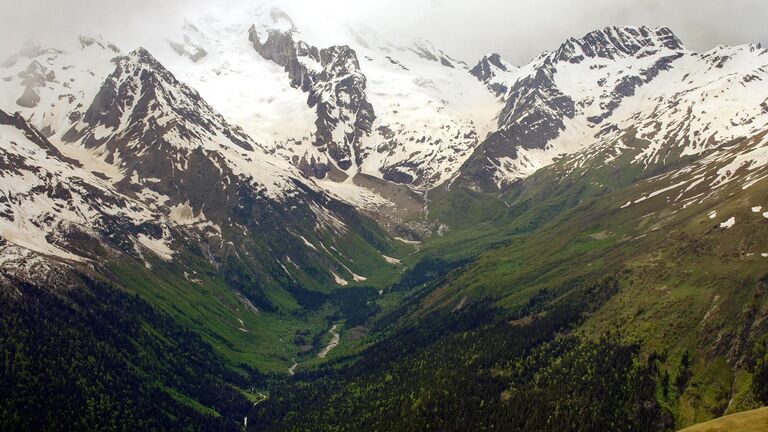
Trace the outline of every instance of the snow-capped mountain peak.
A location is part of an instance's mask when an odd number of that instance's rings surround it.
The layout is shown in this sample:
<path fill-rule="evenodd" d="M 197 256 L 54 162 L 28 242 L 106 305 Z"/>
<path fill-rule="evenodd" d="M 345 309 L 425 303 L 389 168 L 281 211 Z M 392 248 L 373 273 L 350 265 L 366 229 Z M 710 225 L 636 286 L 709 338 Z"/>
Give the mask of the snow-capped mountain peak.
<path fill-rule="evenodd" d="M 558 61 L 572 62 L 578 62 L 586 58 L 599 58 L 613 60 L 624 57 L 640 57 L 655 54 L 662 50 L 680 51 L 685 49 L 682 43 L 668 27 L 659 27 L 654 29 L 647 27 L 614 26 L 590 32 L 581 38 L 570 38 L 555 52 L 553 57 Z"/>
<path fill-rule="evenodd" d="M 512 81 L 517 78 L 517 70 L 518 68 L 504 60 L 498 53 L 490 53 L 482 58 L 470 71 L 470 74 L 474 76 L 483 83 L 493 92 L 498 96 L 504 96 L 507 92 Z"/>
<path fill-rule="evenodd" d="M 64 142 L 80 144 L 87 149 L 98 149 L 108 162 L 117 166 L 125 173 L 125 181 L 138 182 L 155 191 L 182 200 L 186 189 L 193 186 L 184 179 L 192 165 L 214 163 L 221 175 L 243 178 L 265 189 L 267 195 L 276 198 L 295 190 L 294 182 L 302 176 L 288 162 L 267 153 L 237 126 L 231 124 L 202 98 L 198 92 L 180 81 L 144 48 L 140 48 L 116 60 L 115 70 L 107 77 L 84 115 L 62 137 Z"/>
<path fill-rule="evenodd" d="M 689 51 L 667 27 L 610 27 L 592 32 L 579 39 L 571 38 L 556 51 L 546 52 L 516 71 L 499 118 L 498 127 L 461 170 L 470 185 L 484 189 L 503 188 L 553 162 L 555 158 L 593 147 L 597 143 L 614 143 L 629 130 L 637 131 L 637 137 L 652 143 L 635 160 L 646 167 L 681 154 L 697 154 L 728 140 L 747 137 L 757 132 L 768 120 L 763 93 L 759 90 L 765 77 L 768 58 L 757 46 L 719 47 L 702 54 Z"/>
<path fill-rule="evenodd" d="M 422 58 L 433 62 L 437 62 L 444 66 L 452 68 L 459 67 L 466 68 L 466 64 L 459 60 L 454 59 L 441 50 L 437 49 L 432 42 L 423 38 L 417 38 L 410 49 Z"/>
<path fill-rule="evenodd" d="M 333 235 L 340 238 L 370 234 L 357 213 L 307 179 L 290 162 L 261 148 L 237 126 L 228 122 L 193 89 L 182 82 L 147 50 L 140 48 L 114 60 L 112 73 L 105 77 L 90 101 L 82 101 L 84 112 L 71 120 L 73 124 L 52 144 L 20 116 L 0 116 L 0 162 L 3 187 L 0 191 L 0 260 L 21 254 L 22 261 L 30 254 L 74 262 L 128 254 L 152 266 L 148 253 L 169 262 L 186 247 L 201 242 L 200 257 L 215 266 L 244 265 L 258 281 L 236 288 L 256 302 L 260 288 L 278 278 L 293 277 L 280 260 L 290 263 L 320 262 L 330 271 L 310 276 L 328 279 L 331 273 L 349 275 L 350 271 L 338 257 L 309 243 L 308 238 Z M 50 86 L 39 89 L 43 99 L 58 88 Z M 367 253 L 380 254 L 369 244 Z M 221 263 L 233 251 L 236 257 Z M 344 245 L 336 244 L 334 250 L 345 250 Z M 91 75 L 91 82 L 102 79 Z"/>
<path fill-rule="evenodd" d="M 227 137 L 230 143 L 245 150 L 253 150 L 250 140 L 239 128 L 232 127 L 202 99 L 197 92 L 179 81 L 144 48 L 140 48 L 116 60 L 116 69 L 105 81 L 81 120 L 64 137 L 65 141 L 81 140 L 86 147 L 97 147 L 120 135 L 126 136 L 132 134 L 158 136 L 179 126 L 177 119 L 187 120 L 186 125 L 190 125 L 184 140 L 173 141 L 177 145 L 188 145 L 202 144 L 201 138 L 206 134 L 221 135 Z M 152 140 L 136 139 L 136 145 L 143 146 L 150 144 Z M 133 131 L 128 129 L 138 126 L 142 129 Z"/>
<path fill-rule="evenodd" d="M 115 66 L 109 61 L 119 54 L 120 50 L 113 44 L 103 40 L 101 37 L 80 35 L 68 39 L 64 38 L 57 47 L 46 47 L 30 42 L 0 66 L 0 71 L 5 79 L 0 80 L 0 101 L 5 109 L 12 111 L 18 110 L 27 119 L 47 136 L 60 135 L 70 127 L 73 121 L 82 116 L 87 104 L 99 88 L 100 82 Z"/>
<path fill-rule="evenodd" d="M 372 188 L 371 183 L 400 185 L 417 195 L 459 177 L 482 189 L 502 189 L 553 162 L 560 155 L 579 152 L 635 126 L 640 136 L 654 143 L 636 162 L 646 164 L 658 159 L 672 136 L 687 153 L 703 152 L 715 141 L 752 132 L 746 120 L 764 116 L 759 88 L 765 63 L 758 47 L 720 47 L 703 54 L 689 52 L 669 28 L 610 26 L 570 40 L 518 67 L 491 52 L 470 68 L 427 40 L 395 45 L 363 25 L 289 14 L 279 8 L 247 7 L 214 14 L 202 10 L 143 50 L 119 57 L 115 46 L 97 37 L 76 37 L 66 49 L 37 49 L 4 65 L 5 106 L 13 107 L 54 142 L 64 136 L 68 143 L 99 154 L 121 179 L 137 176 L 139 182 L 183 173 L 192 153 L 220 155 L 236 172 L 268 187 L 270 196 L 280 196 L 298 181 L 309 188 L 321 187 L 354 204 L 397 212 L 398 205 L 385 187 Z M 740 114 L 719 103 L 720 98 L 749 100 L 749 111 Z M 152 189 L 173 196 L 177 193 L 157 187 Z M 753 90 L 743 93 L 736 84 Z M 256 179 L 254 172 L 270 173 Z"/>

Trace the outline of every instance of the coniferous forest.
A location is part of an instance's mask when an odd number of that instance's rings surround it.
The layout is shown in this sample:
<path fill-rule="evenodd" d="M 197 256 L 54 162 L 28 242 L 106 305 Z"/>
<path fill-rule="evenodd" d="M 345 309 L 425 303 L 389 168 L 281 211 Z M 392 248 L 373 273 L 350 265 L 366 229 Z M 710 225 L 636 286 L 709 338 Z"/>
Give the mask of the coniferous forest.
<path fill-rule="evenodd" d="M 240 430 L 240 416 L 251 404 L 237 388 L 245 388 L 250 383 L 258 383 L 259 375 L 254 371 L 237 373 L 225 366 L 209 345 L 170 318 L 134 295 L 127 294 L 105 283 L 84 279 L 84 288 L 65 292 L 53 292 L 22 283 L 16 295 L 2 294 L 0 321 L 0 351 L 3 357 L 0 368 L 0 430 L 202 430 Z M 215 409 L 218 414 L 214 416 L 200 408 L 193 400 Z"/>

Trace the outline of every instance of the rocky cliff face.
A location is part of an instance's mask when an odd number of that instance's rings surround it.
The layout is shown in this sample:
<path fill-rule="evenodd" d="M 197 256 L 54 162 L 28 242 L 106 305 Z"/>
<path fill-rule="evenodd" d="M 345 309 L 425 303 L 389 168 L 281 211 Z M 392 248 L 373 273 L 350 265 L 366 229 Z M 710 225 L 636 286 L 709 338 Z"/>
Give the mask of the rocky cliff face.
<path fill-rule="evenodd" d="M 24 92 L 16 102 L 19 106 L 27 108 L 33 108 L 37 106 L 40 101 L 40 97 L 38 93 L 38 88 L 45 85 L 47 81 L 52 81 L 56 77 L 52 72 L 46 71 L 44 67 L 37 61 L 32 61 L 26 70 L 18 74 L 24 88 Z"/>
<path fill-rule="evenodd" d="M 553 62 L 547 59 L 530 75 L 519 78 L 505 94 L 505 104 L 498 117 L 498 130 L 489 135 L 478 148 L 462 170 L 466 176 L 483 190 L 498 190 L 499 185 L 497 174 L 501 165 L 513 160 L 520 160 L 520 150 L 533 149 L 543 150 L 550 141 L 558 137 L 565 128 L 565 121 L 574 117 L 576 112 L 575 101 L 559 89 L 554 79 L 557 70 Z"/>
<path fill-rule="evenodd" d="M 591 32 L 579 39 L 571 38 L 564 43 L 552 56 L 555 62 L 561 62 L 578 63 L 586 59 L 594 59 L 598 58 L 612 60 L 634 56 L 641 57 L 655 54 L 665 49 L 676 51 L 684 49 L 682 43 L 668 27 L 661 27 L 653 29 L 646 27 L 623 27 L 615 26 Z"/>
<path fill-rule="evenodd" d="M 181 83 L 146 50 L 139 49 L 118 60 L 114 72 L 107 77 L 82 119 L 70 128 L 61 138 L 66 142 L 79 142 L 85 147 L 103 151 L 107 162 L 118 166 L 127 174 L 120 184 L 124 190 L 136 190 L 139 183 L 158 193 L 172 197 L 175 203 L 185 202 L 190 196 L 198 194 L 200 190 L 211 190 L 203 178 L 199 183 L 187 175 L 190 168 L 205 172 L 220 172 L 232 181 L 236 180 L 234 173 L 215 167 L 228 158 L 232 158 L 238 153 L 252 152 L 255 146 L 240 129 L 230 125 L 204 101 L 196 91 Z"/>
<path fill-rule="evenodd" d="M 362 164 L 362 140 L 372 132 L 372 124 L 376 117 L 373 108 L 366 95 L 366 78 L 361 71 L 356 52 L 348 46 L 334 46 L 320 49 L 300 41 L 294 41 L 292 32 L 271 29 L 264 38 L 255 26 L 251 26 L 249 38 L 255 50 L 266 59 L 284 67 L 292 86 L 300 88 L 308 94 L 307 103 L 317 112 L 316 131 L 313 144 L 323 154 L 327 155 L 332 162 L 322 162 L 313 158 L 308 161 L 305 157 L 299 164 L 305 173 L 323 178 L 331 168 L 331 163 L 343 171 Z"/>
<path fill-rule="evenodd" d="M 306 20 L 295 23 L 285 12 L 265 7 L 254 7 L 222 20 L 192 17 L 168 39 L 180 44 L 169 47 L 166 41 L 153 51 L 182 81 L 194 87 L 233 124 L 239 125 L 272 153 L 289 161 L 307 177 L 318 179 L 321 186 L 340 191 L 327 182 L 354 179 L 358 174 L 408 186 L 420 193 L 448 180 L 486 134 L 500 106 L 500 101 L 468 72 L 466 64 L 423 40 L 398 46 L 382 38 L 369 28 L 327 20 Z M 189 56 L 199 47 L 208 54 L 197 62 Z M 390 196 L 375 200 L 377 204 L 394 207 Z M 344 197 L 351 199 L 367 193 L 361 189 Z"/>
<path fill-rule="evenodd" d="M 484 83 L 496 96 L 501 97 L 505 96 L 509 89 L 509 83 L 505 81 L 512 76 L 517 68 L 502 59 L 498 53 L 493 53 L 483 57 L 469 72 L 480 81 Z"/>
<path fill-rule="evenodd" d="M 79 161 L 65 156 L 47 139 L 18 115 L 12 116 L 0 111 L 0 178 L 6 187 L 0 194 L 0 235 L 6 242 L 0 249 L 0 268 L 7 260 L 15 264 L 18 258 L 51 259 L 79 262 L 109 256 L 113 250 L 133 251 L 138 239 L 161 238 L 167 236 L 160 212 L 156 208 L 141 201 L 118 193 L 101 174 L 90 171 Z"/>

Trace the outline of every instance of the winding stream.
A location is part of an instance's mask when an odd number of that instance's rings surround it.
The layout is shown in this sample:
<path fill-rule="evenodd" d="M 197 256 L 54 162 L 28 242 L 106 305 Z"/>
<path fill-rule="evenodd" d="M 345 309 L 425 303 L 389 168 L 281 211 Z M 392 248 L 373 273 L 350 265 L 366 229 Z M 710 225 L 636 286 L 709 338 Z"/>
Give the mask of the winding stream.
<path fill-rule="evenodd" d="M 332 339 L 328 345 L 318 354 L 318 357 L 325 358 L 332 349 L 339 345 L 340 341 L 340 333 L 336 330 L 339 324 L 334 324 L 329 331 L 332 335 Z"/>
<path fill-rule="evenodd" d="M 334 324 L 328 332 L 332 334 L 332 339 L 326 347 L 324 347 L 322 351 L 318 353 L 318 358 L 325 358 L 332 349 L 336 347 L 340 344 L 340 334 L 338 330 L 338 324 Z M 294 375 L 297 367 L 299 366 L 298 362 L 294 362 L 294 363 L 288 370 L 289 375 Z"/>

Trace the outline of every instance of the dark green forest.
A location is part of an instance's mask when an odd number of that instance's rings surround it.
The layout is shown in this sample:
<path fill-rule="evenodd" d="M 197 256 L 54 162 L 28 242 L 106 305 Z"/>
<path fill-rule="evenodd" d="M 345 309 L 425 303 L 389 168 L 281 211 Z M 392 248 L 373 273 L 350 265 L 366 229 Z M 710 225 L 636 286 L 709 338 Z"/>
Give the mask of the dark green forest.
<path fill-rule="evenodd" d="M 615 281 L 607 279 L 595 284 L 577 287 L 566 298 L 543 305 L 544 295 L 535 297 L 522 313 L 538 310 L 534 318 L 509 317 L 486 301 L 449 314 L 433 314 L 423 319 L 417 326 L 403 329 L 380 341 L 355 358 L 340 359 L 319 369 L 270 382 L 270 399 L 256 405 L 249 416 L 249 431 L 293 430 L 384 431 L 464 431 L 469 430 L 536 431 L 652 431 L 670 429 L 674 421 L 671 415 L 659 402 L 659 396 L 668 385 L 657 366 L 657 356 L 640 358 L 640 344 L 622 342 L 623 338 L 612 334 L 587 340 L 570 333 L 570 329 L 615 292 Z"/>
<path fill-rule="evenodd" d="M 212 349 L 198 337 L 135 295 L 128 294 L 107 284 L 84 278 L 84 287 L 65 292 L 56 292 L 19 282 L 18 294 L 0 290 L 0 408 L 0 431 L 75 430 L 79 431 L 140 430 L 236 431 L 241 429 L 242 415 L 251 404 L 239 388 L 245 388 L 263 379 L 256 371 L 236 372 L 226 367 Z M 202 413 L 199 404 L 213 409 Z"/>
<path fill-rule="evenodd" d="M 227 365 L 209 344 L 145 301 L 109 284 L 82 277 L 82 288 L 57 292 L 20 282 L 18 292 L 1 292 L 0 347 L 3 357 L 0 373 L 0 429 L 18 431 L 59 430 L 243 430 L 246 415 L 248 431 L 608 431 L 661 431 L 674 429 L 673 403 L 691 381 L 693 361 L 687 351 L 671 374 L 664 353 L 643 353 L 642 343 L 615 332 L 584 338 L 576 328 L 620 290 L 614 277 L 594 276 L 575 279 L 554 291 L 542 290 L 514 313 L 496 306 L 496 299 L 473 302 L 458 310 L 429 313 L 405 326 L 396 326 L 397 318 L 412 312 L 411 304 L 433 290 L 440 282 L 422 283 L 407 272 L 397 287 L 412 296 L 392 312 L 378 315 L 369 302 L 373 296 L 370 288 L 350 289 L 304 301 L 339 305 L 338 318 L 379 329 L 375 342 L 360 352 L 339 357 L 293 376 L 261 373 L 242 364 L 236 370 Z M 755 395 L 768 403 L 768 338 L 755 353 Z M 429 263 L 436 277 L 445 275 L 453 265 Z M 269 395 L 265 400 L 254 396 L 262 390 Z"/>

